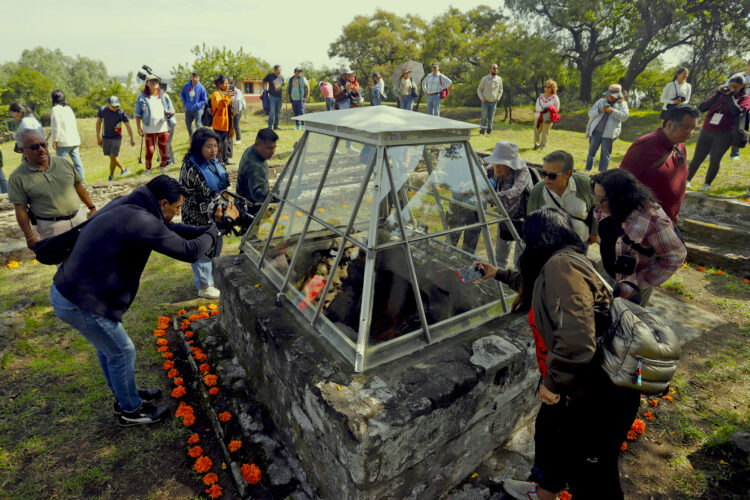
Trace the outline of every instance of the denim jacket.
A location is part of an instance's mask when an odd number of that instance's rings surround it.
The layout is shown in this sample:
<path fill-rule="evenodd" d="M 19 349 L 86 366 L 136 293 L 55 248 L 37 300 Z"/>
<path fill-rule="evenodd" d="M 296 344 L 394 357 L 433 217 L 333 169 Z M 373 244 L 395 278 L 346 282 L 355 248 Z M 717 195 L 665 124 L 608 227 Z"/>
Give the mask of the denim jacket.
<path fill-rule="evenodd" d="M 135 103 L 134 116 L 140 117 L 145 124 L 149 124 L 151 121 L 151 114 L 150 107 L 148 104 L 148 97 L 143 92 L 138 95 Z M 177 122 L 174 114 L 175 110 L 167 93 L 162 91 L 161 96 L 162 104 L 166 112 L 170 112 L 174 115 L 168 120 L 171 126 L 176 126 Z"/>

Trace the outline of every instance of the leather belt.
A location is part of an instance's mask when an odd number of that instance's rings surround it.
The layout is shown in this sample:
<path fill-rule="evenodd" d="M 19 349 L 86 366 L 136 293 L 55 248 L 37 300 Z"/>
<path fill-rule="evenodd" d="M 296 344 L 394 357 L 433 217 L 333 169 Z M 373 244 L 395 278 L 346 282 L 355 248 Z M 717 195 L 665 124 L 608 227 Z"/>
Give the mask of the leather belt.
<path fill-rule="evenodd" d="M 36 219 L 46 221 L 59 221 L 70 220 L 75 217 L 78 213 L 79 210 L 77 210 L 72 213 L 66 216 L 54 217 L 50 218 L 38 216 L 36 216 Z"/>

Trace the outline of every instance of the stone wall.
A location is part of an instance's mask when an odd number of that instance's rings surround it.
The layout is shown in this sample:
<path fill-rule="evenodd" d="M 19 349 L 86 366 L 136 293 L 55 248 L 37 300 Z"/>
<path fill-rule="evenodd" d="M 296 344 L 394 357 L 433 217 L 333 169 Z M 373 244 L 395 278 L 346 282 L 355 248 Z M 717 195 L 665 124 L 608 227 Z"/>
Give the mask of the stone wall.
<path fill-rule="evenodd" d="M 275 304 L 276 292 L 243 255 L 215 260 L 215 280 L 222 293 L 221 329 L 227 333 L 253 387 L 290 449 L 295 449 L 301 465 L 326 498 L 438 498 L 472 473 L 486 455 L 503 445 L 534 418 L 537 404 L 533 390 L 539 378 L 525 316 L 503 317 L 470 333 L 425 349 L 412 356 L 357 374 L 289 306 Z"/>

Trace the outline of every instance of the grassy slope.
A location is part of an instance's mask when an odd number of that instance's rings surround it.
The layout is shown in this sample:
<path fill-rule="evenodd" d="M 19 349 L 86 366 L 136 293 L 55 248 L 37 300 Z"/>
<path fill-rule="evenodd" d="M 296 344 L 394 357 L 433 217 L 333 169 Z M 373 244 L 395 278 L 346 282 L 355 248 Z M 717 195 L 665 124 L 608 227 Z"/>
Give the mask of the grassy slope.
<path fill-rule="evenodd" d="M 16 325 L 1 324 L 0 401 L 0 481 L 4 497 L 36 499 L 57 495 L 61 498 L 192 498 L 203 493 L 193 474 L 182 443 L 187 433 L 172 421 L 154 427 L 119 430 L 111 415 L 111 398 L 103 380 L 93 348 L 83 339 L 55 317 L 48 300 L 48 289 L 55 269 L 24 261 L 18 270 L 0 269 L 0 311 L 23 298 L 33 298 L 37 304 L 24 312 Z M 151 335 L 157 316 L 196 303 L 190 266 L 154 253 L 144 273 L 139 294 L 124 322 L 138 350 L 137 377 L 141 385 L 168 388 Z M 682 407 L 686 429 L 690 426 L 706 429 L 702 434 L 681 444 L 677 457 L 682 457 L 669 481 L 681 481 L 706 488 L 705 474 L 685 467 L 684 457 L 706 443 L 716 416 L 709 399 L 700 413 Z M 519 143 L 524 159 L 539 163 L 543 154 L 530 150 L 532 134 L 528 123 L 508 125 L 501 122 L 493 137 L 472 137 L 475 150 L 489 149 L 500 138 Z M 107 179 L 107 161 L 95 146 L 93 120 L 80 120 L 79 125 L 84 142 L 83 157 L 90 183 Z M 562 129 L 580 119 L 573 115 L 552 132 L 548 150 L 559 147 L 572 151 L 579 165 L 585 158 L 586 141 L 581 133 Z M 718 188 L 736 195 L 746 188 L 749 175 L 740 171 L 747 161 L 724 166 L 717 181 Z M 236 156 L 250 143 L 255 131 L 264 125 L 263 116 L 252 114 L 242 123 L 245 139 Z M 283 160 L 300 134 L 283 124 L 278 156 Z M 627 126 L 646 131 L 654 126 L 656 114 L 636 112 Z M 445 109 L 444 116 L 477 122 L 478 108 Z M 742 380 L 717 379 L 746 393 L 747 363 L 742 362 Z M 186 132 L 181 124 L 174 145 L 178 158 L 187 147 Z M 131 169 L 137 164 L 137 151 L 125 146 L 122 158 Z M 698 370 L 696 376 L 723 374 L 723 367 L 715 363 Z M 629 142 L 623 140 L 615 142 L 614 163 L 623 155 Z M 1 145 L 8 166 L 15 155 L 8 143 Z M 721 295 L 707 296 L 706 303 L 722 309 Z M 515 110 L 514 118 L 529 121 L 530 110 Z M 225 254 L 236 253 L 237 239 L 225 243 Z M 746 292 L 731 307 L 750 305 Z M 742 314 L 738 318 L 746 333 L 748 323 Z"/>

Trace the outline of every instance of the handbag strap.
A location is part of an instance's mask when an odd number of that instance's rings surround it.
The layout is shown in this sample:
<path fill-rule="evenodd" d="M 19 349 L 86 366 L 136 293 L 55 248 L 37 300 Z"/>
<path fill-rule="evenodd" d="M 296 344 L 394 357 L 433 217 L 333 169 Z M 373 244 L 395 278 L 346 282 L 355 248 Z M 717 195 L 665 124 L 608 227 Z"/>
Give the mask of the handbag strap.
<path fill-rule="evenodd" d="M 610 294 L 613 294 L 613 288 L 609 284 L 593 266 L 588 259 L 573 253 L 566 253 L 561 254 L 568 256 L 581 262 L 599 279 Z"/>
<path fill-rule="evenodd" d="M 562 210 L 566 213 L 572 218 L 582 222 L 587 223 L 587 219 L 584 219 L 580 217 L 575 216 L 569 213 L 555 198 L 552 193 L 547 186 L 545 186 L 545 190 L 546 190 L 549 196 L 558 208 Z"/>

